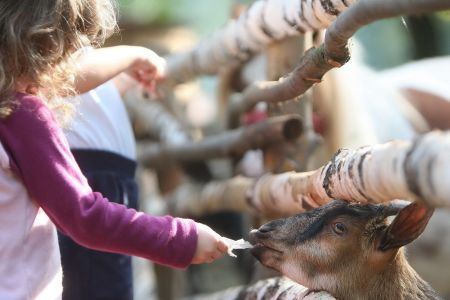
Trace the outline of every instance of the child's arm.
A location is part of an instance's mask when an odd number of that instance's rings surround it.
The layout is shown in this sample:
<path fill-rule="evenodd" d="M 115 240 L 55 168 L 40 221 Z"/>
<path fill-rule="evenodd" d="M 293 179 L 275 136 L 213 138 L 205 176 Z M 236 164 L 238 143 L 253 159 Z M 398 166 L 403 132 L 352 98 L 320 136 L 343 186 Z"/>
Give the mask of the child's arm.
<path fill-rule="evenodd" d="M 153 91 L 157 81 L 163 78 L 165 70 L 165 60 L 149 49 L 143 47 L 133 46 L 116 46 L 112 47 L 96 49 L 81 54 L 77 60 L 78 69 L 75 78 L 75 88 L 77 92 L 81 94 L 89 91 L 109 80 L 113 78 L 120 73 L 125 72 L 140 83 L 149 91 Z"/>
<path fill-rule="evenodd" d="M 58 227 L 80 244 L 93 249 L 139 256 L 164 264 L 177 267 L 184 267 L 193 262 L 208 262 L 223 252 L 223 242 L 218 234 L 205 231 L 202 227 L 191 220 L 169 217 L 152 217 L 109 201 L 91 190 L 73 158 L 62 132 L 54 120 L 52 114 L 44 104 L 36 97 L 23 95 L 18 97 L 18 107 L 14 113 L 0 123 L 0 139 L 10 155 L 12 168 L 15 174 L 21 178 L 31 197 L 40 206 Z"/>

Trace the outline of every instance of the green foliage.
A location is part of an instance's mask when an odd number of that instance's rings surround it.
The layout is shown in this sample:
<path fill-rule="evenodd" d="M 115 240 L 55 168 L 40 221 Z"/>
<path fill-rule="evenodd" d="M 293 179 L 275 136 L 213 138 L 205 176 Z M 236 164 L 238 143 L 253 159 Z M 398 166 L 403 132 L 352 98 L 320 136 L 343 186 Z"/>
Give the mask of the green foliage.
<path fill-rule="evenodd" d="M 450 25 L 450 10 L 448 10 L 446 11 L 440 12 L 435 15 L 441 20 L 441 21 L 449 23 L 446 25 Z"/>
<path fill-rule="evenodd" d="M 119 0 L 120 18 L 127 23 L 132 23 L 137 25 L 160 24 L 177 24 L 182 23 L 193 27 L 203 33 L 209 33 L 223 25 L 229 16 L 230 8 L 233 2 L 242 2 L 242 1 L 220 0 L 197 0 L 193 1 L 185 0 Z"/>
<path fill-rule="evenodd" d="M 417 44 L 414 44 L 414 38 L 425 34 L 420 41 L 425 41 L 431 37 L 422 32 L 416 28 L 412 27 L 406 22 L 400 18 L 379 21 L 371 24 L 361 29 L 355 36 L 360 42 L 364 51 L 364 59 L 368 64 L 377 69 L 383 69 L 399 65 L 414 59 Z M 421 46 L 436 47 L 433 51 L 432 55 L 450 55 L 450 11 L 445 11 L 439 13 L 428 15 L 429 25 L 430 34 L 437 39 L 436 45 L 431 45 L 431 40 L 426 43 L 422 43 Z"/>
<path fill-rule="evenodd" d="M 367 63 L 377 69 L 382 69 L 402 64 L 412 59 L 412 43 L 411 38 L 409 35 L 408 28 L 403 22 L 401 18 L 396 18 L 387 20 L 380 21 L 370 24 L 358 31 L 356 37 L 360 42 L 363 48 L 364 54 L 363 52 L 364 59 Z"/>
<path fill-rule="evenodd" d="M 170 16 L 171 6 L 173 1 L 145 0 L 119 0 L 119 5 L 120 15 L 121 19 L 129 23 L 142 24 L 146 24 L 154 22 L 164 22 L 170 20 Z"/>

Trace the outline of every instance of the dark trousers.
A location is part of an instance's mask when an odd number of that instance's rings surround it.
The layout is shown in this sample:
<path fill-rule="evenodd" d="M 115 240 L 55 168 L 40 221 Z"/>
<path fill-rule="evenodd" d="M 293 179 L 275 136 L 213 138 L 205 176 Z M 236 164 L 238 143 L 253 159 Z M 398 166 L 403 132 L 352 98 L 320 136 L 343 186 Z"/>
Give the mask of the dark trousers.
<path fill-rule="evenodd" d="M 63 273 L 63 300 L 133 300 L 133 290 L 131 257 L 122 255 L 91 250 L 80 246 L 67 236 L 59 233 L 59 240 Z M 131 208 L 137 208 L 138 193 L 135 178 L 136 163 L 132 160 L 111 152 L 94 150 L 86 150 L 72 150 L 76 160 L 93 190 L 101 193 L 112 202 L 123 204 Z"/>

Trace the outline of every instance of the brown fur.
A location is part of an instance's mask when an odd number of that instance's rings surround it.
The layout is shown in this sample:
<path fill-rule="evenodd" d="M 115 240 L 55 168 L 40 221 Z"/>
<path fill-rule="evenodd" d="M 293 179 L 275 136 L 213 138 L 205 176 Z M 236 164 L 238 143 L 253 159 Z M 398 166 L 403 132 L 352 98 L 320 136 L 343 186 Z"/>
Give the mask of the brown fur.
<path fill-rule="evenodd" d="M 264 265 L 279 271 L 293 280 L 313 290 L 324 290 L 339 299 L 440 299 L 433 290 L 409 265 L 401 247 L 416 238 L 423 230 L 432 212 L 418 203 L 395 211 L 382 205 L 369 205 L 349 204 L 343 201 L 335 201 L 330 204 L 302 214 L 285 219 L 273 221 L 250 233 L 250 240 L 254 246 L 252 252 Z M 391 224 L 386 218 L 400 210 L 398 216 Z M 411 226 L 411 224 L 421 224 L 421 226 Z M 344 228 L 343 233 L 338 230 Z"/>

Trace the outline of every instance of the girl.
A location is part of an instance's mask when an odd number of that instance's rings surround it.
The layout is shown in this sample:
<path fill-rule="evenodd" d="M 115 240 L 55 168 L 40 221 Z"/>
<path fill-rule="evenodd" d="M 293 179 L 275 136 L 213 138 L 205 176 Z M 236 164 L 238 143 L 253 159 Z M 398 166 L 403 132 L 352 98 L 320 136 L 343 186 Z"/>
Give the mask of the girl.
<path fill-rule="evenodd" d="M 71 154 L 66 141 L 49 107 L 64 107 L 59 103 L 46 101 L 70 89 L 69 80 L 74 73 L 68 59 L 74 52 L 84 46 L 101 43 L 115 25 L 114 14 L 109 0 L 1 0 L 0 5 L 0 299 L 61 299 L 61 267 L 55 225 L 81 245 L 100 250 L 139 256 L 164 264 L 176 267 L 185 267 L 191 263 L 202 263 L 214 260 L 227 250 L 227 246 L 220 236 L 207 226 L 189 220 L 170 217 L 152 217 L 111 202 L 91 190 Z M 150 86 L 159 75 L 159 71 L 152 62 L 152 57 L 138 59 L 138 63 L 130 65 L 130 71 L 141 81 L 147 81 Z"/>

